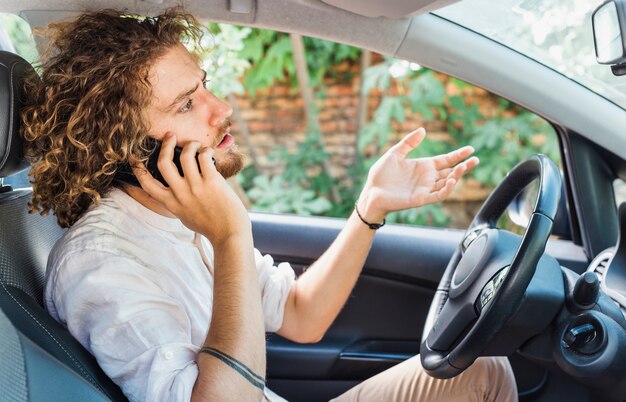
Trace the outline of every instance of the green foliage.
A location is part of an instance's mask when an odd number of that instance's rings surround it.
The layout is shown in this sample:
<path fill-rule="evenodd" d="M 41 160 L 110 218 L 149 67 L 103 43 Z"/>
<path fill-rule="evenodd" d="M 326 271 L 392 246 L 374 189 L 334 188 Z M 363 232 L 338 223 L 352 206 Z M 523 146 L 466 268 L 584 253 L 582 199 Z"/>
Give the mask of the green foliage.
<path fill-rule="evenodd" d="M 506 117 L 498 116 L 476 127 L 470 142 L 476 149 L 480 150 L 481 163 L 473 172 L 475 178 L 486 185 L 494 186 L 501 181 L 512 167 L 532 154 L 543 153 L 553 160 L 558 161 L 560 157 L 558 144 L 556 136 L 552 135 L 552 128 L 541 118 L 525 110 L 519 109 L 514 117 Z"/>
<path fill-rule="evenodd" d="M 239 94 L 245 92 L 240 79 L 250 66 L 249 62 L 245 59 L 238 57 L 238 55 L 244 48 L 244 42 L 251 32 L 251 28 L 240 28 L 226 24 L 211 24 L 207 27 L 212 34 L 205 37 L 204 40 L 210 43 L 203 43 L 203 49 L 207 49 L 200 54 L 203 60 L 202 67 L 207 73 L 207 77 L 210 81 L 207 87 L 218 96 L 224 97 L 230 94 Z"/>
<path fill-rule="evenodd" d="M 293 59 L 293 53 L 291 47 L 290 39 L 288 35 L 266 30 L 253 29 L 251 34 L 245 39 L 243 50 L 239 53 L 239 57 L 246 59 L 250 62 L 252 66 L 246 73 L 244 77 L 244 85 L 252 97 L 260 89 L 268 88 L 277 81 L 283 81 L 286 76 L 293 76 L 295 73 L 295 65 Z"/>
<path fill-rule="evenodd" d="M 425 226 L 432 226 L 441 227 L 445 226 L 449 223 L 450 218 L 440 207 L 440 205 L 432 204 L 416 208 L 395 212 L 388 214 L 386 219 L 388 223 L 400 223 Z"/>
<path fill-rule="evenodd" d="M 3 29 L 13 44 L 16 53 L 32 64 L 38 60 L 38 55 L 30 28 L 26 22 L 21 18 L 15 15 L 0 13 L 0 29 Z"/>
<path fill-rule="evenodd" d="M 447 122 L 448 131 L 457 141 L 462 142 L 464 138 L 471 136 L 477 122 L 485 119 L 478 109 L 478 105 L 476 104 L 467 105 L 464 99 L 460 96 L 452 96 L 447 99 L 450 105 Z"/>
<path fill-rule="evenodd" d="M 363 92 L 367 94 L 368 93 L 375 88 L 384 91 L 388 89 L 391 81 L 390 64 L 393 59 L 386 57 L 385 62 L 377 65 L 371 66 L 363 72 Z"/>
<path fill-rule="evenodd" d="M 242 180 L 244 187 L 247 191 L 254 209 L 269 210 L 268 197 L 261 197 L 259 192 L 272 190 L 274 199 L 283 199 L 276 208 L 283 212 L 329 214 L 344 213 L 346 208 L 329 203 L 333 189 L 338 187 L 337 181 L 328 176 L 321 167 L 330 155 L 320 145 L 319 136 L 322 134 L 315 130 L 316 124 L 307 124 L 307 138 L 294 153 L 283 149 L 275 150 L 274 156 L 284 168 L 281 174 L 258 181 Z M 297 83 L 290 35 L 266 30 L 252 29 L 244 41 L 244 46 L 237 56 L 251 63 L 252 67 L 248 69 L 243 79 L 244 85 L 252 97 L 258 91 L 280 82 Z M 303 38 L 310 82 L 313 87 L 320 87 L 325 76 L 335 74 L 332 67 L 343 62 L 356 60 L 360 54 L 360 49 L 349 46 L 311 38 Z M 313 110 L 310 120 L 315 120 L 317 111 Z M 345 189 L 339 188 L 340 193 L 346 193 Z M 317 92 L 319 97 L 323 93 L 323 89 Z"/>
<path fill-rule="evenodd" d="M 407 110 L 421 114 L 425 119 L 430 120 L 435 118 L 435 111 L 440 116 L 447 116 L 445 108 L 446 93 L 443 85 L 430 70 L 420 74 L 407 70 L 404 76 L 393 78 L 391 72 L 394 64 L 397 60 L 387 58 L 383 63 L 369 68 L 364 74 L 364 90 L 369 91 L 375 88 L 385 92 L 394 80 L 403 79 L 402 85 L 409 89 L 405 94 L 384 96 L 370 123 L 365 126 L 359 134 L 359 148 L 362 152 L 369 144 L 375 143 L 379 146 L 375 149 L 384 147 L 387 143 L 389 134 L 394 132 L 392 122 L 401 123 L 405 121 Z"/>
<path fill-rule="evenodd" d="M 435 155 L 443 154 L 449 152 L 453 148 L 449 142 L 433 140 L 427 136 L 418 147 L 409 153 L 409 157 L 414 158 L 425 157 L 429 157 Z"/>
<path fill-rule="evenodd" d="M 409 81 L 408 86 L 409 92 L 406 98 L 409 103 L 411 111 L 417 112 L 427 120 L 432 120 L 436 117 L 432 110 L 438 111 L 441 116 L 445 118 L 445 107 L 446 93 L 443 84 L 434 76 L 433 72 L 428 71 Z"/>
<path fill-rule="evenodd" d="M 258 90 L 268 88 L 276 83 L 287 82 L 297 85 L 290 35 L 274 31 L 257 29 L 253 29 L 244 41 L 244 48 L 239 53 L 239 57 L 249 61 L 252 67 L 247 70 L 244 79 L 244 85 L 252 97 Z M 328 74 L 335 75 L 330 68 L 342 62 L 357 60 L 360 54 L 360 49 L 354 47 L 313 38 L 305 37 L 303 39 L 310 78 L 310 84 L 314 87 L 320 86 L 324 77 Z"/>
<path fill-rule="evenodd" d="M 423 157 L 446 153 L 458 147 L 469 144 L 475 147 L 482 163 L 472 172 L 473 177 L 487 186 L 494 186 L 520 161 L 533 153 L 543 153 L 556 161 L 560 160 L 558 144 L 552 129 L 545 121 L 504 99 L 497 100 L 497 109 L 484 116 L 476 103 L 471 103 L 459 94 L 473 86 L 458 79 L 441 77 L 431 71 L 405 61 L 385 57 L 382 62 L 363 71 L 363 90 L 366 95 L 375 90 L 382 98 L 369 123 L 361 128 L 357 145 L 359 154 L 354 164 L 348 168 L 347 178 L 339 180 L 327 176 L 321 167 L 330 156 L 320 145 L 318 132 L 312 130 L 313 125 L 309 124 L 306 140 L 293 152 L 282 149 L 275 151 L 274 156 L 285 169 L 275 177 L 259 176 L 253 179 L 249 170 L 241 180 L 256 210 L 335 216 L 346 216 L 350 214 L 369 169 L 388 145 L 390 133 L 413 113 L 417 113 L 427 120 L 439 120 L 450 135 L 450 141 L 432 140 L 428 136 L 417 149 L 411 152 L 410 157 Z M 287 34 L 254 29 L 242 37 L 243 45 L 238 56 L 253 65 L 243 74 L 243 84 L 251 94 L 282 81 L 297 84 L 290 38 Z M 360 50 L 352 47 L 304 37 L 305 50 L 311 85 L 317 88 L 318 97 L 324 96 L 323 78 L 334 74 L 333 65 L 354 63 L 360 55 Z M 440 203 L 389 214 L 387 222 L 437 226 L 449 225 L 450 218 Z M 333 188 L 339 190 L 342 203 L 330 203 Z M 446 85 L 457 88 L 453 95 L 446 92 Z"/>
<path fill-rule="evenodd" d="M 303 38 L 305 47 L 306 57 L 310 78 L 311 84 L 314 88 L 320 86 L 324 77 L 328 75 L 335 77 L 338 75 L 331 68 L 344 62 L 351 62 L 359 59 L 361 50 L 358 48 L 334 42 L 307 37 Z"/>
<path fill-rule="evenodd" d="M 275 150 L 274 155 L 284 167 L 279 174 L 272 177 L 264 176 L 259 176 L 253 179 L 251 188 L 247 189 L 247 194 L 251 201 L 254 209 L 263 211 L 289 213 L 309 215 L 313 214 L 318 215 L 329 213 L 333 206 L 329 200 L 332 186 L 336 183 L 319 168 L 330 155 L 321 147 L 315 134 L 310 134 L 303 143 L 299 145 L 297 151 L 292 153 L 284 149 Z"/>
<path fill-rule="evenodd" d="M 255 210 L 276 213 L 293 213 L 303 215 L 320 215 L 326 212 L 331 208 L 331 204 L 326 198 L 318 196 L 312 191 L 302 188 L 296 184 L 288 183 L 279 175 L 271 178 L 264 175 L 254 177 L 253 186 L 247 193 L 254 206 Z"/>
<path fill-rule="evenodd" d="M 448 152 L 457 147 L 470 144 L 476 149 L 482 163 L 471 172 L 475 179 L 492 188 L 518 163 L 532 154 L 543 153 L 557 162 L 560 158 L 557 140 L 549 124 L 537 116 L 503 99 L 499 100 L 495 116 L 488 118 L 481 113 L 476 103 L 469 103 L 460 95 L 447 95 L 443 83 L 429 70 L 412 71 L 406 68 L 398 68 L 397 60 L 386 58 L 383 63 L 371 67 L 364 74 L 364 86 L 367 91 L 377 89 L 384 94 L 371 122 L 362 129 L 359 138 L 359 149 L 364 152 L 374 143 L 377 149 L 386 147 L 389 133 L 393 132 L 393 124 L 405 121 L 407 111 L 417 112 L 426 120 L 437 119 L 444 122 L 452 138 L 450 142 L 432 141 L 427 137 L 417 149 L 411 152 L 411 157 L 430 156 Z M 440 203 L 411 210 L 397 212 L 389 215 L 388 221 L 393 222 L 435 226 L 446 226 L 450 220 Z M 449 84 L 457 87 L 459 91 L 472 85 L 450 77 Z M 409 89 L 392 95 L 389 90 L 394 85 Z"/>
<path fill-rule="evenodd" d="M 329 195 L 335 182 L 320 168 L 323 164 L 331 155 L 322 148 L 318 139 L 319 133 L 313 132 L 308 135 L 303 143 L 299 144 L 298 149 L 295 153 L 290 153 L 283 149 L 278 151 L 280 160 L 282 160 L 285 165 L 283 176 L 287 182 L 295 184 L 312 189 L 315 193 Z"/>
<path fill-rule="evenodd" d="M 359 148 L 362 152 L 366 146 L 373 142 L 378 143 L 379 147 L 383 147 L 387 143 L 389 134 L 392 130 L 390 123 L 392 121 L 403 122 L 405 119 L 405 106 L 403 100 L 397 97 L 384 97 L 376 111 L 371 122 L 365 126 L 359 138 Z"/>

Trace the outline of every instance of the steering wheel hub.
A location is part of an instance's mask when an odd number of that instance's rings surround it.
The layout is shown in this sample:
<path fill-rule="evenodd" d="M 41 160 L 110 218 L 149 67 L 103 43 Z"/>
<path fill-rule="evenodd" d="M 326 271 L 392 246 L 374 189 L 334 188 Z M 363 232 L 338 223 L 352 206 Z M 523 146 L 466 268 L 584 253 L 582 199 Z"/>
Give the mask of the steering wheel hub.
<path fill-rule="evenodd" d="M 481 235 L 471 242 L 469 246 L 465 251 L 461 259 L 458 264 L 452 279 L 450 287 L 449 296 L 454 298 L 463 293 L 469 287 L 473 284 L 490 257 L 493 251 L 495 242 L 497 241 L 497 232 L 485 231 Z"/>

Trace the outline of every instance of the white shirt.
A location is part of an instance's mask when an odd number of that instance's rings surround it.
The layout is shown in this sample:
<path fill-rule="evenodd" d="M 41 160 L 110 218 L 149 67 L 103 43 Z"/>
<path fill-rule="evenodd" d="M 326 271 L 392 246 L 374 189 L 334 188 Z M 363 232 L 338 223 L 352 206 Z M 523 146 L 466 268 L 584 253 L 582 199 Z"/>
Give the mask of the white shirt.
<path fill-rule="evenodd" d="M 94 355 L 105 373 L 118 384 L 130 401 L 188 401 L 198 374 L 196 355 L 206 339 L 212 314 L 213 282 L 213 248 L 207 239 L 183 226 L 180 220 L 164 217 L 146 208 L 119 189 L 113 189 L 96 207 L 92 208 L 57 242 L 50 255 L 46 274 L 45 305 L 51 315 L 66 327 L 79 342 Z M 271 257 L 262 255 L 255 249 L 266 331 L 275 332 L 282 324 L 285 302 L 295 279 L 293 269 L 287 263 L 275 267 Z"/>

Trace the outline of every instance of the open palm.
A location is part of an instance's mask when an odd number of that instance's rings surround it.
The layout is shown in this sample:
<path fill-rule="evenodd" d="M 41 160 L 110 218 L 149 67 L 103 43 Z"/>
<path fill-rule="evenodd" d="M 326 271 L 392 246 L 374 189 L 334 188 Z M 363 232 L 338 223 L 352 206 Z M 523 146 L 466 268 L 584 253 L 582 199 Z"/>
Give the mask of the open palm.
<path fill-rule="evenodd" d="M 472 147 L 466 146 L 446 154 L 429 157 L 412 159 L 407 158 L 408 154 L 420 144 L 425 136 L 425 130 L 421 128 L 409 134 L 387 152 L 371 167 L 362 195 L 367 196 L 372 204 L 369 208 L 374 208 L 384 214 L 389 212 L 412 208 L 440 201 L 448 196 L 459 179 L 479 163 L 477 156 L 469 158 L 474 151 Z"/>

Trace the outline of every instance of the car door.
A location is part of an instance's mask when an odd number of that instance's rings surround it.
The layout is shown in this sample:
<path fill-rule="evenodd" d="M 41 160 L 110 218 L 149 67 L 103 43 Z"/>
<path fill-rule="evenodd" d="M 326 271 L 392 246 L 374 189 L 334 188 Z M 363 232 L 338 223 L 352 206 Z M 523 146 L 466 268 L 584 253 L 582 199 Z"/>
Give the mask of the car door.
<path fill-rule="evenodd" d="M 290 342 L 274 334 L 268 337 L 268 386 L 289 400 L 327 400 L 365 379 L 401 361 L 417 354 L 423 325 L 438 279 L 461 236 L 462 231 L 442 231 L 425 228 L 412 228 L 390 224 L 379 231 L 362 273 L 344 308 L 320 343 L 303 345 Z M 277 261 L 288 262 L 300 272 L 320 256 L 336 236 L 344 223 L 342 219 L 335 219 L 262 214 L 253 214 L 255 243 L 262 253 L 270 253 Z"/>
<path fill-rule="evenodd" d="M 475 147 L 482 164 L 459 184 L 449 203 L 425 207 L 401 216 L 388 217 L 389 223 L 378 231 L 362 273 L 345 306 L 322 340 L 314 344 L 298 344 L 268 333 L 268 386 L 280 395 L 294 401 L 327 400 L 366 379 L 418 353 L 425 319 L 435 290 L 450 258 L 462 239 L 464 229 L 488 193 L 511 168 L 529 155 L 542 152 L 560 164 L 561 150 L 555 129 L 546 121 L 510 102 L 464 82 L 401 60 L 370 54 L 369 67 L 362 64 L 365 51 L 309 39 L 304 42 L 312 76 L 317 76 L 314 67 L 335 60 L 321 49 L 343 55 L 341 67 L 325 66 L 327 74 L 311 85 L 317 100 L 316 108 L 306 107 L 306 91 L 293 89 L 295 81 L 302 83 L 302 66 L 286 67 L 290 56 L 289 45 L 301 40 L 280 33 L 253 31 L 243 42 L 244 55 L 253 65 L 242 80 L 259 91 L 228 98 L 235 105 L 234 132 L 243 134 L 239 143 L 250 156 L 250 164 L 237 182 L 251 206 L 255 244 L 262 253 L 271 255 L 276 263 L 289 262 L 298 274 L 312 264 L 328 247 L 342 228 L 360 189 L 354 186 L 341 193 L 343 204 L 338 207 L 335 194 L 328 189 L 328 181 L 339 183 L 362 181 L 368 167 L 403 134 L 423 125 L 429 134 L 411 157 L 432 156 L 469 143 Z M 531 398 L 547 386 L 548 372 L 521 358 L 513 357 L 512 361 L 521 394 Z M 553 240 L 549 247 L 562 264 L 580 271 L 586 269 L 586 254 L 566 235 L 564 240 Z M 284 69 L 273 75 L 283 77 L 264 81 L 263 73 L 278 65 Z M 232 29 L 219 26 L 217 41 Z M 564 197 L 562 216 L 567 219 L 569 210 Z M 306 118 L 317 120 L 317 124 L 307 125 Z M 314 215 L 344 216 L 339 218 L 318 217 Z M 391 221 L 413 223 L 409 225 L 392 224 Z"/>

